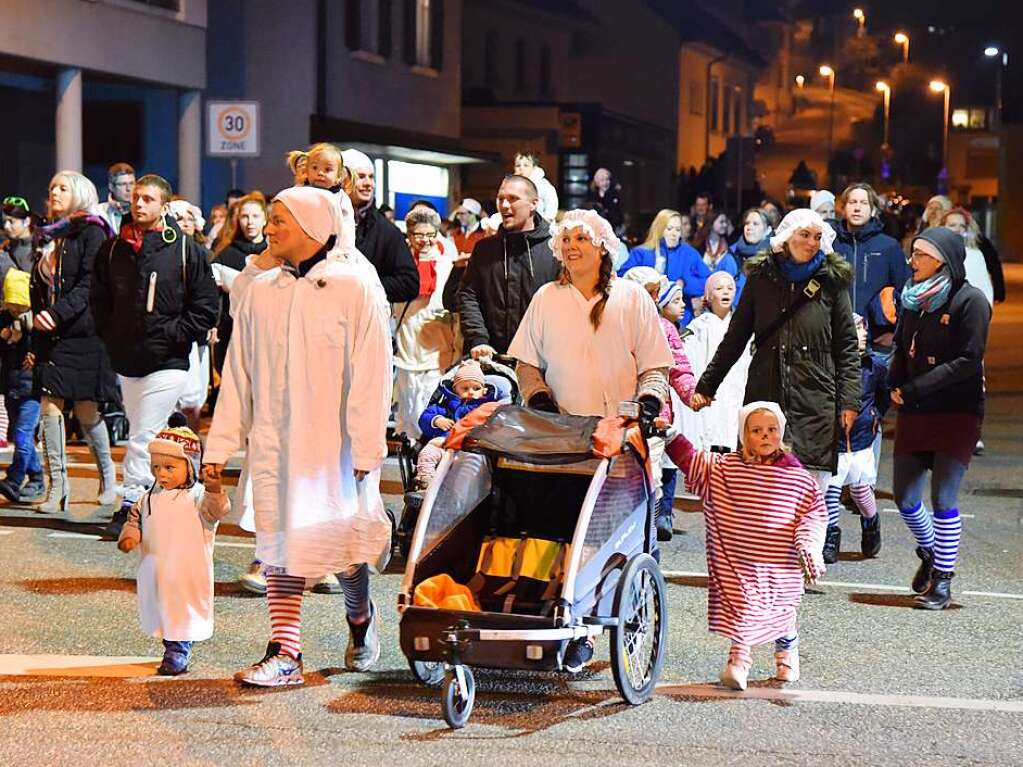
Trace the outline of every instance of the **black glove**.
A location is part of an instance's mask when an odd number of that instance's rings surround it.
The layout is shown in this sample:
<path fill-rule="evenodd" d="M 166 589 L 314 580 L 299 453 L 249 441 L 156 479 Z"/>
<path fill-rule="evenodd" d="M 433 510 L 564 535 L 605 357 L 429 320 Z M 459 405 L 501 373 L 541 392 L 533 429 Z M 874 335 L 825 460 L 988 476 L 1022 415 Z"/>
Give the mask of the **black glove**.
<path fill-rule="evenodd" d="M 528 402 L 528 406 L 535 410 L 556 414 L 560 412 L 548 392 L 542 391 L 533 395 Z"/>
<path fill-rule="evenodd" d="M 656 428 L 655 421 L 659 416 L 662 408 L 660 401 L 651 395 L 645 395 L 638 398 L 641 412 L 639 420 L 641 429 L 646 437 L 663 435 L 663 431 Z"/>

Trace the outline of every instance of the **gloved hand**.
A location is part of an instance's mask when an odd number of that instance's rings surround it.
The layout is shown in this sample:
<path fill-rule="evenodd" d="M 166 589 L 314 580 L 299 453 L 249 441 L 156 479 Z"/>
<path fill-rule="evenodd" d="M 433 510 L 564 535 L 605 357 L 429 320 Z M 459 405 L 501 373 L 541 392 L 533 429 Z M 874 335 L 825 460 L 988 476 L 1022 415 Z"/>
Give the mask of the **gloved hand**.
<path fill-rule="evenodd" d="M 551 397 L 549 393 L 544 390 L 533 395 L 528 402 L 528 406 L 532 409 L 555 414 L 559 413 L 559 409 Z"/>

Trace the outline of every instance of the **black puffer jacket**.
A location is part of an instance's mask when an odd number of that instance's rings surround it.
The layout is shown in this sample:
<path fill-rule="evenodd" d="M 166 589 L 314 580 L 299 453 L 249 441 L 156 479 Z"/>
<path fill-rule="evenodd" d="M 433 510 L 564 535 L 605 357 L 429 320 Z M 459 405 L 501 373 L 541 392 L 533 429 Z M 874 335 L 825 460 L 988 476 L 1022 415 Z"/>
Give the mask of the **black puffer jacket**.
<path fill-rule="evenodd" d="M 375 267 L 389 302 L 400 303 L 410 301 L 417 297 L 419 292 L 419 273 L 403 235 L 374 205 L 371 205 L 362 218 L 358 220 L 356 231 L 356 246 Z"/>
<path fill-rule="evenodd" d="M 984 414 L 984 379 L 983 362 L 991 313 L 990 305 L 982 292 L 965 281 L 965 249 L 962 237 L 941 227 L 925 229 L 917 238 L 931 242 L 943 254 L 952 276 L 952 287 L 947 303 L 934 312 L 919 312 L 902 308 L 895 334 L 889 383 L 890 389 L 900 388 L 903 399 L 902 412 L 924 414 Z"/>
<path fill-rule="evenodd" d="M 40 260 L 32 271 L 30 290 L 33 314 L 48 311 L 58 327 L 51 333 L 32 331 L 32 350 L 36 357 L 34 369 L 36 390 L 40 393 L 58 399 L 107 402 L 120 400 L 117 381 L 102 341 L 97 334 L 90 307 L 90 294 L 94 263 L 108 237 L 108 228 L 83 218 L 72 220 L 69 232 L 55 241 L 52 260 L 54 277 L 53 282 L 40 271 L 44 259 Z"/>
<path fill-rule="evenodd" d="M 165 231 L 146 231 L 138 254 L 126 240 L 118 238 L 105 247 L 96 262 L 92 286 L 92 308 L 97 330 L 105 343 L 115 370 L 123 376 L 140 377 L 161 370 L 188 370 L 191 346 L 205 337 L 216 321 L 219 302 L 218 292 L 204 251 L 193 239 L 182 234 L 175 223 L 167 222 Z"/>
<path fill-rule="evenodd" d="M 534 229 L 527 232 L 507 232 L 502 225 L 496 235 L 477 242 L 461 279 L 455 302 L 460 315 L 465 352 L 469 353 L 473 347 L 483 344 L 491 345 L 500 355 L 505 353 L 533 296 L 541 286 L 557 278 L 561 267 L 551 251 L 549 224 L 538 214 L 534 214 Z"/>
<path fill-rule="evenodd" d="M 807 470 L 834 472 L 837 463 L 838 415 L 841 410 L 860 410 L 860 362 L 848 288 L 852 276 L 850 267 L 840 255 L 830 254 L 814 277 L 821 285 L 819 293 L 754 352 L 748 376 L 744 402 L 763 400 L 779 403 L 788 420 L 785 438 Z M 776 254 L 762 253 L 747 260 L 745 268 L 748 277 L 743 296 L 715 356 L 697 384 L 697 392 L 712 396 L 751 338 L 761 336 L 777 317 L 781 317 L 809 283 L 790 283 L 781 273 Z"/>

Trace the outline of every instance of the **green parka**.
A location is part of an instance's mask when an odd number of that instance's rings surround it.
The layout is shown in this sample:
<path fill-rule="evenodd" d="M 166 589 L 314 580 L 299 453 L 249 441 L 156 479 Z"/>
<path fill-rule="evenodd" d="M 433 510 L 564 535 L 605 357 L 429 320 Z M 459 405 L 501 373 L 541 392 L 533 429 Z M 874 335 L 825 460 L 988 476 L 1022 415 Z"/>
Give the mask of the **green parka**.
<path fill-rule="evenodd" d="M 838 447 L 844 448 L 844 435 L 839 445 L 838 413 L 842 410 L 858 411 L 860 396 L 860 362 L 848 288 L 853 275 L 847 262 L 838 254 L 829 254 L 813 277 L 821 286 L 814 299 L 797 310 L 797 314 L 754 350 L 745 391 L 745 403 L 762 400 L 779 403 L 788 420 L 784 440 L 809 471 L 836 471 Z M 747 260 L 743 268 L 749 277 L 728 329 L 714 357 L 697 384 L 697 392 L 712 397 L 725 376 L 739 358 L 751 338 L 760 338 L 776 318 L 784 314 L 810 282 L 793 283 L 784 277 L 778 265 L 779 254 L 763 252 Z"/>

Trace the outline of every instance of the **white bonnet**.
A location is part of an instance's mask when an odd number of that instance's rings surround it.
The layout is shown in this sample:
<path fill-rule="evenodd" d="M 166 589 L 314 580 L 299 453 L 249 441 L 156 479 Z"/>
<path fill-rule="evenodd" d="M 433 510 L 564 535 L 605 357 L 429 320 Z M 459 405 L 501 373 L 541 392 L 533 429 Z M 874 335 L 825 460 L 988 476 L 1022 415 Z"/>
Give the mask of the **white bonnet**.
<path fill-rule="evenodd" d="M 194 219 L 197 231 L 201 231 L 205 229 L 205 221 L 200 208 L 192 204 L 186 200 L 173 200 L 168 203 L 168 207 L 172 213 L 176 218 L 190 212 Z"/>
<path fill-rule="evenodd" d="M 804 228 L 815 228 L 821 230 L 821 250 L 826 254 L 831 254 L 833 250 L 833 243 L 836 236 L 835 232 L 816 211 L 806 208 L 791 210 L 782 220 L 778 226 L 776 232 L 770 239 L 772 250 L 777 253 L 782 251 L 784 245 L 795 231 Z"/>
<path fill-rule="evenodd" d="M 595 244 L 602 246 L 606 252 L 613 256 L 620 250 L 620 242 L 609 222 L 593 210 L 574 209 L 565 213 L 561 221 L 551 226 L 551 244 L 554 256 L 560 261 L 560 237 L 566 230 L 579 227 L 583 228 Z"/>

